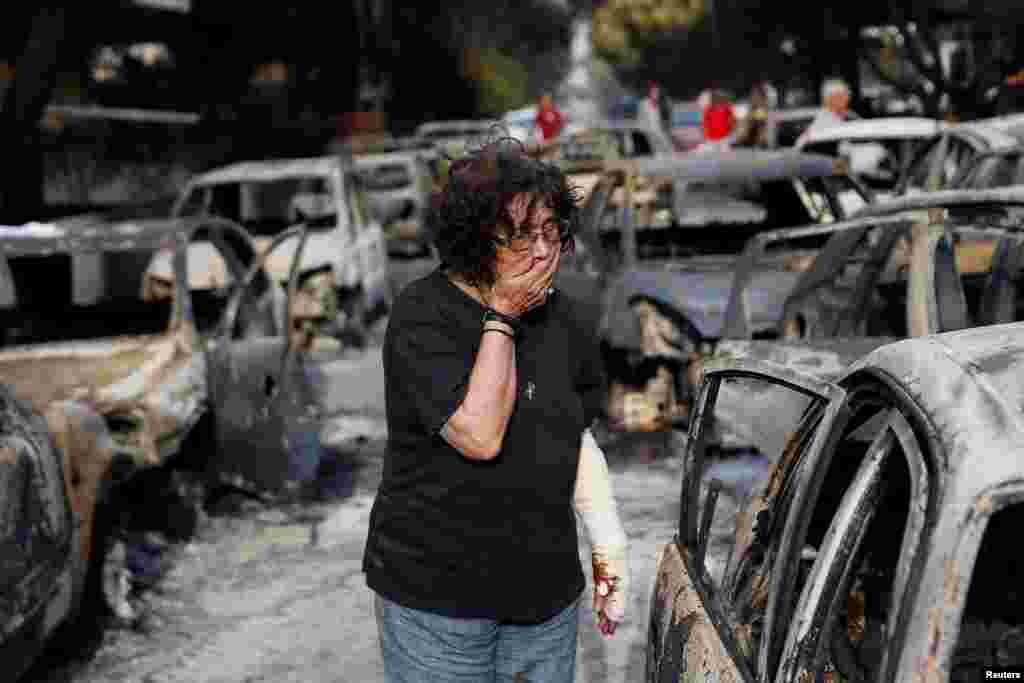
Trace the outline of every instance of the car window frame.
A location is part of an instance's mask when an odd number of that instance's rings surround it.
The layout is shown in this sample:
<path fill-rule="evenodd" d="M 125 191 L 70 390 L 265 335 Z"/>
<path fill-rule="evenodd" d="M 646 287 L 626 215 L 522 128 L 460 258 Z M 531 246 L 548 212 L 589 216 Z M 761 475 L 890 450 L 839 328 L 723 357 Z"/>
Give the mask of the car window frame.
<path fill-rule="evenodd" d="M 948 145 L 945 159 L 954 161 L 955 167 L 950 174 L 946 174 L 946 167 L 944 162 L 942 169 L 942 183 L 941 188 L 947 188 L 956 187 L 966 171 L 970 169 L 973 159 L 983 152 L 966 139 L 951 135 Z"/>
<path fill-rule="evenodd" d="M 837 174 L 830 176 L 823 176 L 821 180 L 829 195 L 833 206 L 833 210 L 837 217 L 837 222 L 847 220 L 862 208 L 874 203 L 876 198 L 876 193 L 854 176 L 847 174 Z M 852 212 L 846 211 L 840 199 L 842 193 L 851 190 L 855 191 L 864 204 Z M 837 187 L 844 184 L 846 187 Z"/>
<path fill-rule="evenodd" d="M 789 388 L 795 391 L 818 396 L 825 402 L 821 417 L 813 426 L 813 436 L 792 471 L 792 498 L 783 509 L 782 518 L 788 521 L 789 511 L 800 508 L 801 494 L 806 488 L 806 481 L 823 454 L 831 449 L 835 425 L 846 424 L 846 391 L 837 384 L 803 374 L 787 366 L 767 361 L 755 361 L 743 358 L 712 357 L 705 364 L 703 381 L 690 425 L 688 443 L 682 469 L 679 518 L 676 541 L 681 550 L 697 542 L 702 517 L 700 491 L 705 455 L 700 435 L 706 412 L 716 399 L 720 379 L 731 376 L 749 376 Z M 775 623 L 786 623 L 785 614 L 778 614 L 778 590 L 790 572 L 784 561 L 787 556 L 785 549 L 792 543 L 790 525 L 785 520 L 779 545 L 780 571 L 771 572 L 768 603 L 764 613 L 764 626 L 759 651 L 751 656 L 757 672 L 768 671 L 768 656 L 778 632 Z M 712 590 L 702 564 L 694 576 L 705 605 L 724 643 L 741 669 L 749 669 L 751 661 L 741 656 L 731 629 L 732 620 L 720 597 L 720 591 Z M 762 675 L 755 675 L 755 680 L 768 680 Z"/>
<path fill-rule="evenodd" d="M 941 628 L 938 639 L 929 638 L 928 651 L 915 658 L 921 661 L 932 656 L 940 670 L 949 671 L 960 634 L 961 623 L 978 556 L 989 522 L 995 514 L 1013 505 L 1024 505 L 1024 484 L 1017 482 L 1006 482 L 998 484 L 980 492 L 974 496 L 971 504 L 963 506 L 965 510 L 960 531 L 950 553 L 951 563 L 957 567 L 959 572 L 955 587 L 948 588 L 963 598 L 955 601 L 944 600 L 933 606 L 940 611 L 935 617 L 941 617 Z M 896 671 L 904 670 L 913 653 L 909 650 L 900 653 Z"/>
<path fill-rule="evenodd" d="M 935 162 L 935 157 L 939 155 L 940 148 L 944 148 L 947 135 L 939 135 L 925 144 L 921 145 L 907 167 L 905 175 L 901 184 L 897 185 L 896 194 L 904 194 L 909 189 L 926 190 Z M 918 177 L 922 171 L 924 177 Z M 918 185 L 917 180 L 922 181 Z"/>
<path fill-rule="evenodd" d="M 780 681 L 800 677 L 804 671 L 816 672 L 821 668 L 824 646 L 836 614 L 837 602 L 846 588 L 853 561 L 859 556 L 866 531 L 877 513 L 884 512 L 875 507 L 868 517 L 857 512 L 871 502 L 870 498 L 880 484 L 885 463 L 899 445 L 910 475 L 911 489 L 906 525 L 902 535 L 885 633 L 894 634 L 902 620 L 911 571 L 920 558 L 928 516 L 929 502 L 934 494 L 926 442 L 918 438 L 911 422 L 913 416 L 904 415 L 897 401 L 886 400 L 888 414 L 883 425 L 871 443 L 832 520 L 824 541 L 799 598 L 787 635 L 778 676 Z M 877 680 L 887 680 L 892 651 L 890 638 L 879 667 Z"/>

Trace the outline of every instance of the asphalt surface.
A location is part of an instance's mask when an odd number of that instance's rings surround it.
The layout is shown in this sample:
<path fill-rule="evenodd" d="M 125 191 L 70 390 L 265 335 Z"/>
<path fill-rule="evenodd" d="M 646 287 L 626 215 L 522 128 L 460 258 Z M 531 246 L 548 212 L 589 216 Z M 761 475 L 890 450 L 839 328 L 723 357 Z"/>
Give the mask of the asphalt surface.
<path fill-rule="evenodd" d="M 322 501 L 290 506 L 270 505 L 235 495 L 225 496 L 202 513 L 196 534 L 189 542 L 163 543 L 159 534 L 147 536 L 158 545 L 135 544 L 131 549 L 140 585 L 129 602 L 133 613 L 127 618 L 111 618 L 98 630 L 56 643 L 24 680 L 29 683 L 96 683 L 118 681 L 145 683 L 202 683 L 256 681 L 311 683 L 322 681 L 384 682 L 370 592 L 360 569 L 370 507 L 381 475 L 386 436 L 380 346 L 386 320 L 374 327 L 372 345 L 341 360 L 333 373 L 345 376 L 344 389 L 331 398 L 334 414 L 322 433 L 331 455 L 320 470 Z M 629 538 L 630 608 L 627 621 L 611 638 L 600 635 L 589 609 L 581 610 L 577 682 L 634 681 L 643 678 L 647 615 L 659 545 L 672 539 L 677 524 L 682 436 L 603 439 L 620 513 Z M 731 534 L 732 506 L 721 503 L 710 554 L 722 553 Z M 585 535 L 581 533 L 580 555 L 590 590 L 590 557 Z M 739 478 L 757 467 L 740 465 Z"/>

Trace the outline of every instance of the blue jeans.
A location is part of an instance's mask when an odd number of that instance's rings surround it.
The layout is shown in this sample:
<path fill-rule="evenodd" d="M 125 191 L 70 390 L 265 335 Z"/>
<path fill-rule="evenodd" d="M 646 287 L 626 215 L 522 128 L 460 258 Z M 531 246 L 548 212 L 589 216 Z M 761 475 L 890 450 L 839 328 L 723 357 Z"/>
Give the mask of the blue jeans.
<path fill-rule="evenodd" d="M 570 606 L 546 622 L 528 625 L 508 624 L 486 619 L 453 618 L 401 606 L 379 595 L 375 595 L 375 609 L 386 677 L 390 683 L 573 683 L 575 676 L 579 598 Z"/>

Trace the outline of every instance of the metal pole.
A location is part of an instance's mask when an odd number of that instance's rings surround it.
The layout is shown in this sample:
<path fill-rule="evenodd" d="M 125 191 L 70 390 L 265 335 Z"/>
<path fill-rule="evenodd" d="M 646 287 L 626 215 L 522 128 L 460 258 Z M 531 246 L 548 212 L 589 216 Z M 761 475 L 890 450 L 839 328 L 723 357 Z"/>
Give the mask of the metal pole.
<path fill-rule="evenodd" d="M 716 4 L 719 0 L 707 0 L 708 15 L 711 27 L 712 37 L 712 46 L 715 51 L 720 50 L 721 41 L 720 36 L 718 12 Z"/>

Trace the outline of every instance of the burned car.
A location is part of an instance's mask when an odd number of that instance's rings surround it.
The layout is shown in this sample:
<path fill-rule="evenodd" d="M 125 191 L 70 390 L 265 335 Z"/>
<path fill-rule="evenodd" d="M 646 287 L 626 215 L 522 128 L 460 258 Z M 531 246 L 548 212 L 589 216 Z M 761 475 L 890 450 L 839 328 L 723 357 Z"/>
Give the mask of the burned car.
<path fill-rule="evenodd" d="M 757 327 L 753 322 L 750 292 L 745 276 L 737 279 L 719 352 L 745 356 L 770 357 L 781 362 L 798 363 L 814 374 L 834 372 L 873 345 L 880 345 L 892 340 L 983 325 L 1013 322 L 1024 319 L 1024 306 L 1017 292 L 1021 275 L 1021 245 L 1020 220 L 1024 207 L 1024 194 L 1014 187 L 980 191 L 946 191 L 923 194 L 866 208 L 857 218 L 840 226 L 787 296 L 774 327 L 777 341 L 752 340 Z M 751 261 L 756 260 L 756 248 L 751 248 Z"/>
<path fill-rule="evenodd" d="M 830 226 L 871 201 L 870 193 L 848 175 L 842 163 L 830 157 L 787 151 L 735 150 L 695 154 L 668 161 L 624 162 L 621 170 L 607 171 L 584 208 L 590 227 L 585 231 L 603 280 L 599 333 L 611 381 L 608 414 L 613 425 L 626 430 L 659 430 L 686 417 L 675 411 L 681 389 L 675 384 L 690 354 L 699 353 L 721 335 L 737 257 L 752 236 L 790 226 L 814 223 Z M 655 315 L 669 318 L 675 332 L 668 337 L 673 353 L 650 350 L 642 317 L 654 319 Z M 775 285 L 765 279 L 773 300 L 783 301 L 789 282 Z M 639 193 L 636 184 L 642 178 L 647 186 Z M 827 237 L 821 236 L 810 242 L 820 245 Z"/>
<path fill-rule="evenodd" d="M 3 648 L 9 657 L 28 655 L 45 635 L 73 615 L 83 601 L 117 611 L 124 607 L 125 596 L 122 504 L 142 484 L 160 492 L 177 484 L 176 472 L 190 472 L 209 488 L 225 484 L 268 495 L 287 494 L 288 485 L 309 478 L 317 462 L 322 398 L 330 394 L 330 367 L 341 349 L 335 340 L 316 338 L 313 324 L 326 315 L 319 298 L 300 282 L 298 264 L 308 234 L 304 227 L 285 231 L 259 252 L 244 228 L 221 218 L 78 224 L 74 232 L 47 225 L 7 229 L 0 245 L 0 289 L 18 304 L 5 311 L 6 319 L 43 318 L 45 302 L 55 323 L 24 328 L 19 345 L 0 349 L 0 375 L 4 402 L 0 481 L 4 484 L 3 543 L 28 549 L 25 554 L 4 553 L 4 582 L 0 590 Z M 211 300 L 193 295 L 189 272 L 212 247 L 229 269 L 229 288 Z M 293 240 L 295 244 L 287 291 L 263 267 Z M 164 253 L 174 266 L 172 282 L 152 278 L 147 265 L 156 253 Z M 33 298 L 32 284 L 18 275 L 49 272 L 51 300 Z M 87 300 L 76 285 L 105 284 Z M 65 290 L 51 285 L 77 283 Z M 171 296 L 156 296 L 165 287 Z"/>
<path fill-rule="evenodd" d="M 212 170 L 191 178 L 172 210 L 175 217 L 216 216 L 227 218 L 244 226 L 261 249 L 286 228 L 302 223 L 309 228 L 309 247 L 301 265 L 303 278 L 314 279 L 326 306 L 335 312 L 337 331 L 347 331 L 350 338 L 365 343 L 365 324 L 376 314 L 389 309 L 392 296 L 388 271 L 388 257 L 382 225 L 373 212 L 359 177 L 351 162 L 340 156 L 241 162 Z M 268 262 L 268 268 L 280 284 L 287 279 L 295 247 L 293 243 Z M 165 260 L 152 264 L 167 276 L 171 270 Z M 211 276 L 209 288 L 217 288 L 216 279 Z"/>
<path fill-rule="evenodd" d="M 780 230 L 753 236 L 734 265 L 719 337 L 704 341 L 700 353 L 684 343 L 692 326 L 677 306 L 662 300 L 640 301 L 633 305 L 642 362 L 664 368 L 681 388 L 674 397 L 684 405 L 676 411 L 687 411 L 703 358 L 713 353 L 768 359 L 796 365 L 816 375 L 837 374 L 849 362 L 876 347 L 904 337 L 1023 319 L 1015 310 L 1017 241 L 1015 223 L 1024 194 L 1005 189 L 990 191 L 942 191 L 871 205 L 847 221 Z M 661 400 L 658 385 L 648 384 L 640 406 L 650 406 Z"/>
<path fill-rule="evenodd" d="M 428 142 L 413 140 L 394 140 L 373 145 L 368 144 L 353 149 L 355 168 L 375 214 L 381 217 L 389 255 L 393 257 L 419 257 L 429 252 L 430 240 L 425 229 L 425 219 L 434 185 L 434 176 L 427 160 L 434 152 Z"/>
<path fill-rule="evenodd" d="M 660 549 L 649 617 L 645 680 L 654 682 L 710 677 L 719 681 L 980 681 L 983 669 L 1024 665 L 1024 596 L 1019 587 L 1020 557 L 1011 550 L 1024 517 L 1024 395 L 1024 324 L 988 326 L 900 341 L 877 348 L 829 383 L 775 363 L 719 359 L 706 368 L 684 455 L 678 535 Z M 703 475 L 724 420 L 746 424 L 746 440 L 771 458 L 771 469 L 751 497 L 740 499 L 735 519 L 721 504 L 735 501 L 727 488 Z"/>
<path fill-rule="evenodd" d="M 11 680 L 21 676 L 38 655 L 50 637 L 77 614 L 85 588 L 88 558 L 81 553 L 81 528 L 72 512 L 72 486 L 69 463 L 55 445 L 43 416 L 13 395 L 8 387 L 0 385 L 0 481 L 4 485 L 0 515 L 4 530 L 0 540 L 0 571 L 3 589 L 0 599 L 0 661 Z"/>

